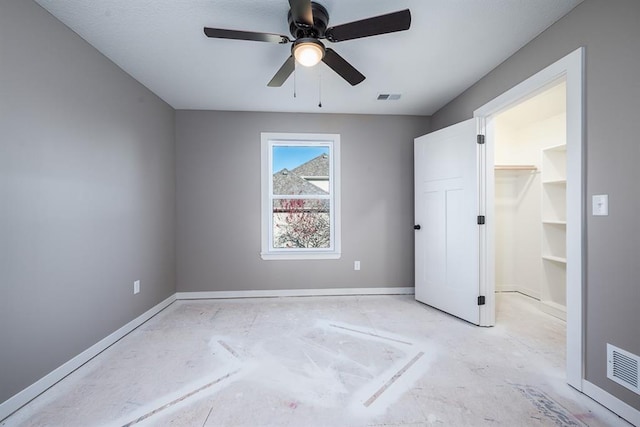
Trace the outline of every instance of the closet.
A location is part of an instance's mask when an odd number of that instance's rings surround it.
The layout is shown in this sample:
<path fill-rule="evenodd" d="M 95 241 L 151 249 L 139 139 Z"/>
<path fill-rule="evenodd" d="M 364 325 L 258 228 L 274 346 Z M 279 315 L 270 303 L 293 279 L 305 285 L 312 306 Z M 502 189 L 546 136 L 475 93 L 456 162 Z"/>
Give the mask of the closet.
<path fill-rule="evenodd" d="M 566 321 L 566 151 L 566 85 L 561 82 L 496 116 L 495 125 L 494 177 L 495 183 L 495 292 L 519 292 L 538 300 L 540 309 Z"/>

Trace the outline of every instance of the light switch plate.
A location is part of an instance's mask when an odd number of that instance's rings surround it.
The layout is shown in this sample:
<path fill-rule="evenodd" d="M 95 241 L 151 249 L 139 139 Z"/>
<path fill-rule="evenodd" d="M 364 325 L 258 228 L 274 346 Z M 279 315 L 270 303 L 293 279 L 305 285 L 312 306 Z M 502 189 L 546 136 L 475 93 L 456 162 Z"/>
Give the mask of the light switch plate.
<path fill-rule="evenodd" d="M 592 195 L 592 216 L 608 216 L 608 195 Z"/>

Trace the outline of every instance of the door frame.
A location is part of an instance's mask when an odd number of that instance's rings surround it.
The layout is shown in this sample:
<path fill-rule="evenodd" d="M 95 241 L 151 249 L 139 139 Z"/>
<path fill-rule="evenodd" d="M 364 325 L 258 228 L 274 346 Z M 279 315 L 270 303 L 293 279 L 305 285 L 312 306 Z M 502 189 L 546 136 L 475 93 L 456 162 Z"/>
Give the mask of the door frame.
<path fill-rule="evenodd" d="M 478 122 L 478 135 L 485 135 L 485 153 L 481 169 L 480 186 L 482 191 L 480 199 L 481 214 L 486 216 L 485 230 L 480 235 L 480 253 L 485 255 L 480 258 L 480 295 L 486 295 L 486 305 L 480 309 L 480 326 L 491 326 L 495 324 L 495 245 L 494 238 L 495 228 L 492 201 L 495 195 L 493 170 L 494 166 L 494 116 L 521 102 L 538 94 L 564 78 L 566 82 L 567 192 L 567 294 L 566 375 L 568 384 L 580 391 L 583 391 L 584 367 L 584 279 L 586 231 L 586 185 L 584 159 L 584 48 L 580 47 L 566 56 L 525 80 L 473 112 Z"/>

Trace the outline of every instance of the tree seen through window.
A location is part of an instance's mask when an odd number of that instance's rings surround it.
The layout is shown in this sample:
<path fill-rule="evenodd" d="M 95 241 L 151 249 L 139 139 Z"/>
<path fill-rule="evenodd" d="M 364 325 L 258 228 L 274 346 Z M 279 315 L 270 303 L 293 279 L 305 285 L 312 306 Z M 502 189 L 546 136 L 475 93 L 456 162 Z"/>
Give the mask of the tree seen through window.
<path fill-rule="evenodd" d="M 277 145 L 272 148 L 272 158 L 273 172 L 272 183 L 273 247 L 277 249 L 288 248 L 331 248 L 331 211 L 330 150 L 328 146 L 289 146 Z"/>

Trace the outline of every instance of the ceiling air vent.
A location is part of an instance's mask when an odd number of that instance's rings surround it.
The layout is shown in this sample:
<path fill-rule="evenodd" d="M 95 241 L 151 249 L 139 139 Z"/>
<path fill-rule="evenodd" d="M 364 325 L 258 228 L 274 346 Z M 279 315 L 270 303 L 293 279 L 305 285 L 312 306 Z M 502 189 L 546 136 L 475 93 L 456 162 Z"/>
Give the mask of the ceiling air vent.
<path fill-rule="evenodd" d="M 377 98 L 377 100 L 385 101 L 390 100 L 398 100 L 401 98 L 401 94 L 379 94 Z"/>
<path fill-rule="evenodd" d="M 610 344 L 607 344 L 607 377 L 612 380 L 640 395 L 640 376 L 639 372 L 640 364 L 640 357 L 629 352 L 618 348 Z"/>

